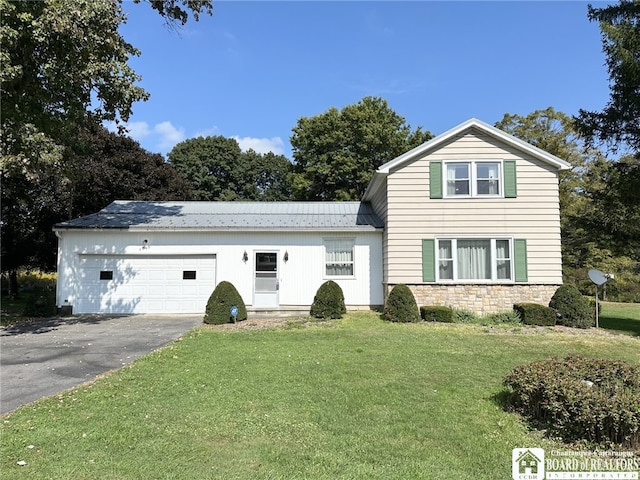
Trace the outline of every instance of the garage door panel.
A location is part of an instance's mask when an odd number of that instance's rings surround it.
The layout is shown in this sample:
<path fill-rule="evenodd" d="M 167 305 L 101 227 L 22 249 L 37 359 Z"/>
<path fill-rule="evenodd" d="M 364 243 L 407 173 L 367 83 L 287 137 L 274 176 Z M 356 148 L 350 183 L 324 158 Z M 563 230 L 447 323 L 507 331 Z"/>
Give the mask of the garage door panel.
<path fill-rule="evenodd" d="M 215 255 L 163 256 L 124 256 L 120 257 L 93 255 L 83 255 L 80 260 L 81 271 L 79 273 L 81 280 L 77 299 L 73 310 L 80 313 L 102 312 L 107 313 L 203 313 L 208 299 L 215 286 L 215 273 L 216 259 Z M 112 271 L 112 278 L 100 280 L 101 271 Z M 183 275 L 185 271 L 195 271 L 195 279 L 190 278 L 193 274 Z"/>

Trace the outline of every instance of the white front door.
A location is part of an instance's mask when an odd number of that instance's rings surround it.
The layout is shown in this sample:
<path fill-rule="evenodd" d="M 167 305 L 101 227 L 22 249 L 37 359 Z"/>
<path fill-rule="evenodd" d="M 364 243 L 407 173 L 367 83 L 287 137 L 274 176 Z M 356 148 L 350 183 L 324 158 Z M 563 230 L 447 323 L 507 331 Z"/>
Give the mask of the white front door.
<path fill-rule="evenodd" d="M 254 307 L 276 307 L 279 305 L 278 294 L 279 287 L 278 274 L 278 261 L 276 252 L 255 252 L 255 259 L 254 290 Z"/>

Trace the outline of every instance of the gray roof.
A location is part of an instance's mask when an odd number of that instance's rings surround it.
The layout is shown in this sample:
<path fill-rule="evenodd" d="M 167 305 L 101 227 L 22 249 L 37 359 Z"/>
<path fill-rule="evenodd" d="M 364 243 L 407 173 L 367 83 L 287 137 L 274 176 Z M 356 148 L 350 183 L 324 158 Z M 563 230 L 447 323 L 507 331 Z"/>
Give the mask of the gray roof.
<path fill-rule="evenodd" d="M 158 202 L 136 201 L 115 201 L 97 213 L 56 224 L 53 230 L 84 229 L 146 229 L 239 230 L 259 231 L 272 230 L 338 230 L 347 231 L 374 230 L 383 228 L 383 222 L 374 212 L 369 203 L 353 202 Z"/>

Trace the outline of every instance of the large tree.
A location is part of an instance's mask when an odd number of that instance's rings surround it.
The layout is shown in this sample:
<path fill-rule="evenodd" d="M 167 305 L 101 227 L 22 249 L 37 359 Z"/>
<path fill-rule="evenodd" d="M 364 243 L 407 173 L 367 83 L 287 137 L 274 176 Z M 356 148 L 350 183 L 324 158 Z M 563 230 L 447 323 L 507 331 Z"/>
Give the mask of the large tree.
<path fill-rule="evenodd" d="M 67 163 L 67 177 L 69 181 L 68 217 L 74 217 L 94 213 L 115 200 L 188 200 L 192 198 L 190 187 L 183 177 L 160 155 L 149 152 L 142 148 L 138 142 L 126 136 L 111 132 L 98 124 L 81 132 L 72 153 L 73 157 Z"/>
<path fill-rule="evenodd" d="M 593 187 L 585 191 L 594 202 L 595 214 L 590 220 L 592 225 L 605 236 L 614 249 L 623 250 L 634 256 L 636 262 L 640 261 L 640 185 L 640 1 L 621 0 L 616 4 L 600 8 L 588 7 L 588 20 L 599 22 L 610 83 L 610 98 L 608 104 L 599 112 L 581 110 L 576 120 L 579 131 L 590 144 L 601 143 L 607 145 L 612 153 L 623 152 L 624 156 L 618 160 L 602 165 L 598 172 L 599 178 L 592 172 Z"/>
<path fill-rule="evenodd" d="M 588 20 L 599 22 L 610 82 L 610 100 L 601 112 L 580 110 L 577 119 L 578 128 L 583 135 L 592 142 L 597 141 L 608 143 L 614 150 L 619 148 L 628 146 L 636 153 L 640 152 L 640 2 L 629 0 L 620 0 L 618 4 L 600 8 L 588 7 Z"/>
<path fill-rule="evenodd" d="M 43 211 L 57 211 L 65 203 L 65 162 L 68 147 L 86 126 L 106 120 L 125 121 L 129 118 L 134 102 L 148 99 L 148 94 L 136 83 L 141 79 L 128 64 L 129 59 L 141 53 L 121 36 L 118 29 L 127 19 L 121 8 L 121 1 L 68 0 L 14 1 L 0 0 L 0 63 L 0 93 L 2 100 L 0 175 L 2 179 L 2 272 L 9 271 L 14 280 L 16 268 L 32 261 L 33 249 L 29 249 L 43 229 L 50 229 L 56 218 L 52 217 L 42 226 Z M 186 23 L 190 12 L 196 20 L 201 13 L 212 13 L 212 0 L 154 0 L 149 4 L 170 23 Z M 42 196 L 40 191 L 51 192 Z"/>
<path fill-rule="evenodd" d="M 247 200 L 264 200 L 269 201 L 290 199 L 290 189 L 288 181 L 291 165 L 284 156 L 268 153 L 264 155 L 251 150 L 243 153 L 236 139 L 220 136 L 208 136 L 189 139 L 179 143 L 169 152 L 168 157 L 171 164 L 190 184 L 195 200 L 219 200 L 224 201 Z"/>
<path fill-rule="evenodd" d="M 376 97 L 365 97 L 356 104 L 347 106 L 340 110 L 334 107 L 329 108 L 326 112 L 312 117 L 303 117 L 299 119 L 291 137 L 294 161 L 293 187 L 295 198 L 301 200 L 360 200 L 375 170 L 384 163 L 432 138 L 430 133 L 420 129 L 412 130 L 403 117 L 392 110 L 384 99 Z"/>

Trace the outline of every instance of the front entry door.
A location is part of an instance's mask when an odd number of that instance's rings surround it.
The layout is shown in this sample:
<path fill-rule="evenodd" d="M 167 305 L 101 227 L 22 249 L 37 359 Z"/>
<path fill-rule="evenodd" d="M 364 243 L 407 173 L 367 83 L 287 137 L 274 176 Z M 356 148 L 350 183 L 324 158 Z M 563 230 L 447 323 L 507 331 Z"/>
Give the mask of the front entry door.
<path fill-rule="evenodd" d="M 277 252 L 255 252 L 255 259 L 254 294 L 254 307 L 277 307 L 279 303 L 278 300 L 278 288 L 279 290 L 277 256 Z"/>

